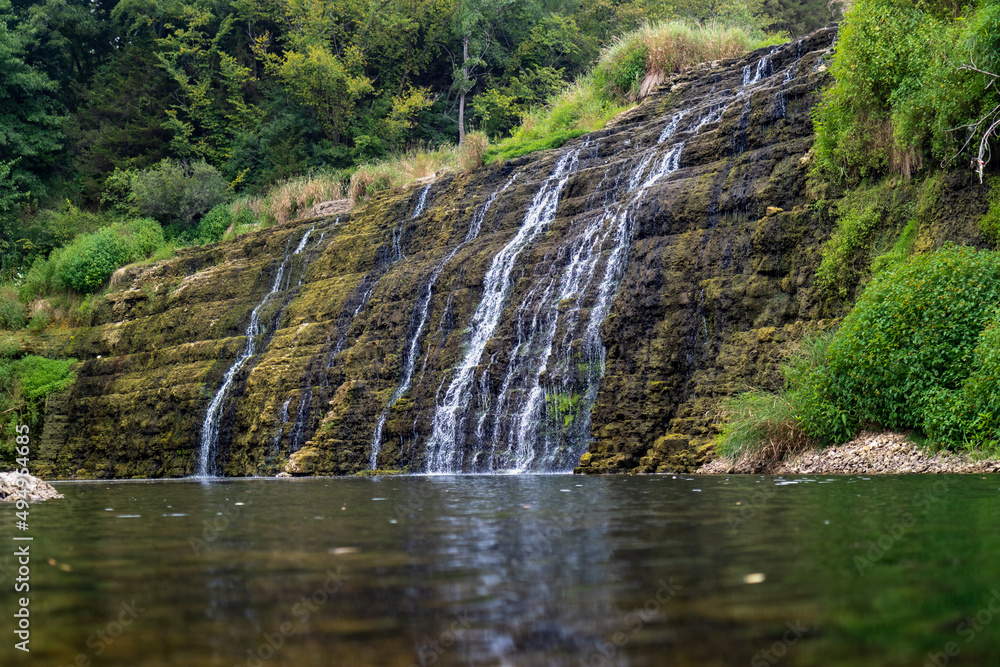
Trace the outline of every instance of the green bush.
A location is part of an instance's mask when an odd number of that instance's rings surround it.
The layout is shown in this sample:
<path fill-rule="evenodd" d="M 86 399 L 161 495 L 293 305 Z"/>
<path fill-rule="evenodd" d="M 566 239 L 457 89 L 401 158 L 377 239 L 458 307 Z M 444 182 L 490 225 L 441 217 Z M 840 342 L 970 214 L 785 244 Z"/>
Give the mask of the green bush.
<path fill-rule="evenodd" d="M 923 428 L 926 413 L 941 401 L 942 393 L 962 388 L 973 368 L 980 336 L 1000 300 L 1000 253 L 950 246 L 931 254 L 919 256 L 874 280 L 859 299 L 828 350 L 828 368 L 803 384 L 809 391 L 801 391 L 798 403 L 817 413 L 834 406 L 840 411 L 843 430 L 836 424 L 813 423 L 806 428 L 821 439 L 842 440 L 852 435 L 858 423 L 876 423 L 894 429 Z"/>
<path fill-rule="evenodd" d="M 835 81 L 815 110 L 817 167 L 829 176 L 846 183 L 890 171 L 908 176 L 922 167 L 926 159 L 953 161 L 967 138 L 976 147 L 989 122 L 971 132 L 955 130 L 977 120 L 997 105 L 998 95 L 989 77 L 956 67 L 971 59 L 981 65 L 995 67 L 1000 41 L 997 30 L 1000 20 L 1000 4 L 995 0 L 984 0 L 959 12 L 959 4 L 944 0 L 856 0 L 842 22 L 832 68 Z"/>
<path fill-rule="evenodd" d="M 631 39 L 623 40 L 611 51 L 603 57 L 595 71 L 595 82 L 602 91 L 607 99 L 625 99 L 636 92 L 647 71 L 646 65 L 649 49 L 637 34 L 631 34 Z"/>
<path fill-rule="evenodd" d="M 131 179 L 132 198 L 139 213 L 153 218 L 164 224 L 177 223 L 188 225 L 225 200 L 227 186 L 220 173 L 206 162 L 200 161 L 189 164 L 175 161 L 163 160 L 154 167 L 135 172 Z"/>
<path fill-rule="evenodd" d="M 959 390 L 940 390 L 925 413 L 923 428 L 929 438 L 934 442 L 956 448 L 973 448 L 987 451 L 995 455 L 1000 453 L 1000 318 L 996 315 L 980 336 L 973 357 L 971 372 Z"/>
<path fill-rule="evenodd" d="M 50 260 L 56 263 L 55 275 L 63 285 L 85 294 L 94 292 L 105 283 L 114 271 L 123 265 L 146 258 L 164 243 L 163 229 L 155 220 L 139 219 L 106 227 L 92 234 L 77 237 L 71 244 L 54 252 Z"/>
<path fill-rule="evenodd" d="M 22 302 L 29 302 L 34 299 L 49 296 L 56 288 L 55 282 L 56 278 L 55 272 L 56 264 L 52 259 L 37 257 L 28 271 L 22 278 L 18 287 L 18 295 Z"/>
<path fill-rule="evenodd" d="M 36 421 L 47 396 L 52 393 L 67 390 L 75 381 L 75 374 L 70 370 L 77 359 L 56 360 L 34 355 L 29 355 L 15 361 L 3 364 L 9 367 L 8 373 L 16 380 L 16 392 L 22 403 L 18 407 L 23 408 L 25 413 L 21 417 L 30 422 Z"/>
<path fill-rule="evenodd" d="M 25 309 L 18 299 L 16 292 L 9 287 L 0 288 L 0 328 L 15 330 L 22 329 L 25 325 Z"/>
<path fill-rule="evenodd" d="M 198 225 L 196 237 L 199 243 L 204 244 L 217 242 L 222 239 L 225 232 L 233 221 L 233 216 L 229 207 L 225 205 L 217 205 L 202 218 Z M 248 213 L 245 208 L 240 211 Z"/>

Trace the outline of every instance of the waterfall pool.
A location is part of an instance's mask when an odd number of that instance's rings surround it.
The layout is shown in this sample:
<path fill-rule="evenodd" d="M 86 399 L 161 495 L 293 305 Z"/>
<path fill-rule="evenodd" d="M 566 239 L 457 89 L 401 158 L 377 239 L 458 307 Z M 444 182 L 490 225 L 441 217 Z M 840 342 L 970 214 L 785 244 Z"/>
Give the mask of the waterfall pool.
<path fill-rule="evenodd" d="M 32 505 L 28 533 L 15 531 L 15 506 L 0 508 L 7 544 L 0 556 L 1 603 L 7 629 L 0 653 L 1 664 L 238 666 L 433 665 L 986 665 L 1000 662 L 1000 476 L 777 477 L 501 475 L 441 476 L 366 478 L 248 479 L 55 483 L 66 498 Z M 14 649 L 13 616 L 20 597 L 30 597 L 30 657 Z M 14 593 L 18 565 L 11 537 L 30 534 L 30 592 Z"/>

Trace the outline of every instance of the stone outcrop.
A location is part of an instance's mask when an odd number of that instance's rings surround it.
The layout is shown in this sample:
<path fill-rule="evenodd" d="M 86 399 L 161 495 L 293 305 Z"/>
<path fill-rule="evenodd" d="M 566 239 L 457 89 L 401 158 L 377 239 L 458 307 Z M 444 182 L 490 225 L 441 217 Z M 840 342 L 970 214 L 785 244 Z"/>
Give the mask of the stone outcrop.
<path fill-rule="evenodd" d="M 8 473 L 0 473 L 0 502 L 15 502 L 20 499 L 30 502 L 35 502 L 43 500 L 62 498 L 56 489 L 46 482 L 32 475 L 12 472 Z"/>

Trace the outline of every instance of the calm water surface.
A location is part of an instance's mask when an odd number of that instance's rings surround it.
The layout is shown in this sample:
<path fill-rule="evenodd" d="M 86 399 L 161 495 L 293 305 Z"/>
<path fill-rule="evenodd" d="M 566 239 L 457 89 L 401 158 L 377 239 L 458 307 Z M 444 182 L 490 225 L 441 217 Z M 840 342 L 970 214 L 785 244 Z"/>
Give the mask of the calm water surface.
<path fill-rule="evenodd" d="M 551 476 L 519 476 L 58 483 L 67 499 L 32 506 L 31 656 L 13 650 L 13 548 L 0 557 L 4 627 L 0 664 L 71 665 L 752 665 L 1000 665 L 1000 476 L 811 477 L 807 478 L 662 476 L 584 478 Z M 15 509 L 2 507 L 0 537 L 11 546 Z"/>

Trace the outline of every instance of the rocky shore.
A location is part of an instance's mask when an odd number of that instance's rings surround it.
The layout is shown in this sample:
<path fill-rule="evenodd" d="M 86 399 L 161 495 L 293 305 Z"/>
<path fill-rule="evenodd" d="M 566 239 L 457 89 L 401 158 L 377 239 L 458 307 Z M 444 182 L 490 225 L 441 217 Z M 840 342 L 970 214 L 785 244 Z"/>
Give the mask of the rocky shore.
<path fill-rule="evenodd" d="M 30 502 L 58 498 L 62 499 L 63 495 L 58 493 L 54 487 L 39 478 L 29 475 L 10 472 L 12 473 L 0 473 L 0 502 L 14 502 L 20 497 Z"/>
<path fill-rule="evenodd" d="M 764 461 L 747 455 L 735 461 L 728 458 L 719 458 L 698 469 L 698 474 L 839 474 L 988 473 L 1000 472 L 1000 460 L 992 459 L 975 460 L 968 455 L 943 452 L 929 453 L 906 441 L 906 435 L 894 433 L 878 433 L 864 432 L 855 439 L 842 445 L 828 447 L 822 450 L 810 449 L 793 454 L 782 461 Z"/>

